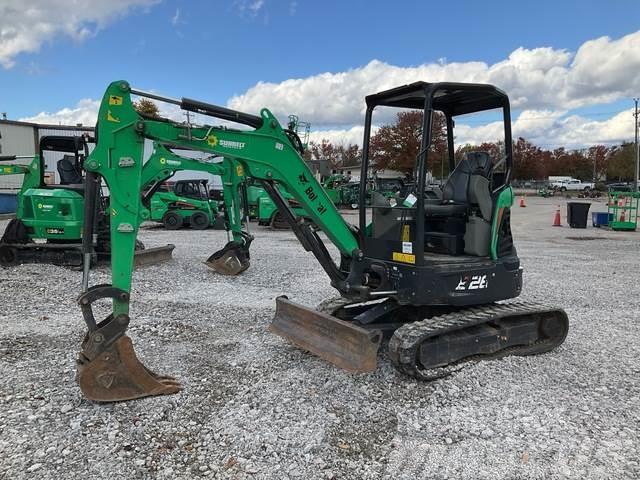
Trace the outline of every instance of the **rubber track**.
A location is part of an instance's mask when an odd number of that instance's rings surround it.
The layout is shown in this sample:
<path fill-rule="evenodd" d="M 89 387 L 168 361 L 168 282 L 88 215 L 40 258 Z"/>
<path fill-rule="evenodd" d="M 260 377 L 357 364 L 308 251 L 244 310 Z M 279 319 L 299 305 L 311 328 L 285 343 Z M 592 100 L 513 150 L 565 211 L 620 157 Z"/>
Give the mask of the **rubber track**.
<path fill-rule="evenodd" d="M 478 307 L 473 307 L 419 321 L 406 324 L 396 330 L 389 342 L 388 353 L 391 360 L 397 369 L 407 375 L 422 380 L 430 381 L 445 377 L 453 373 L 450 367 L 476 359 L 498 358 L 508 355 L 529 355 L 547 352 L 563 343 L 568 330 L 568 320 L 565 312 L 561 309 L 530 302 L 511 302 L 513 303 L 494 304 Z M 533 344 L 506 348 L 498 351 L 491 355 L 480 355 L 470 356 L 451 365 L 431 370 L 424 370 L 417 364 L 419 346 L 428 339 L 485 323 L 505 320 L 512 316 L 535 315 L 544 314 L 564 317 L 566 326 L 562 334 L 556 337 L 539 340 Z"/>

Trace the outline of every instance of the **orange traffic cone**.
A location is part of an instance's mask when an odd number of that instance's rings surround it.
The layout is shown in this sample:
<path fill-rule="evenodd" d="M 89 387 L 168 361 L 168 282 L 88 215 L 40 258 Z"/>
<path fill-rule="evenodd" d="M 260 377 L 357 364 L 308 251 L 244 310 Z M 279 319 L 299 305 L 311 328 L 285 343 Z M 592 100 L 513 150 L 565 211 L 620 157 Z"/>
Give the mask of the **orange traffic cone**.
<path fill-rule="evenodd" d="M 519 206 L 522 207 L 526 207 L 525 201 L 525 197 L 523 194 L 520 199 Z"/>
<path fill-rule="evenodd" d="M 552 226 L 556 227 L 560 227 L 562 226 L 561 221 L 560 206 L 558 205 L 555 215 L 553 224 Z"/>

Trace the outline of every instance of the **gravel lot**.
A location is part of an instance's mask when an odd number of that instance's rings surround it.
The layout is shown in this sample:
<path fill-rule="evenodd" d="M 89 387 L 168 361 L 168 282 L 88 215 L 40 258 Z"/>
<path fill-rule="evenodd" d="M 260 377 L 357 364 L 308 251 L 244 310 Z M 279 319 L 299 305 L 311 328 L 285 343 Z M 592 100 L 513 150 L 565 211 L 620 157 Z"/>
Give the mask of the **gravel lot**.
<path fill-rule="evenodd" d="M 74 300 L 80 289 L 80 273 L 57 267 L 28 265 L 0 271 L 0 479 L 42 478 L 237 478 L 368 479 L 639 478 L 640 416 L 640 333 L 640 288 L 637 281 L 640 264 L 640 234 L 550 227 L 556 204 L 565 200 L 530 198 L 527 208 L 514 208 L 514 234 L 525 271 L 523 298 L 564 306 L 572 323 L 567 341 L 553 353 L 531 358 L 511 358 L 471 365 L 447 379 L 425 385 L 397 374 L 382 353 L 375 374 L 349 375 L 289 345 L 266 330 L 274 309 L 274 298 L 281 294 L 312 307 L 334 292 L 324 274 L 311 255 L 303 251 L 291 233 L 253 226 L 252 267 L 240 277 L 228 278 L 211 273 L 201 261 L 227 241 L 224 232 L 142 230 L 141 237 L 148 246 L 176 243 L 173 262 L 135 272 L 130 333 L 139 355 L 150 368 L 180 377 L 186 389 L 178 395 L 110 405 L 94 404 L 83 399 L 76 384 L 74 361 L 85 329 Z M 108 281 L 108 269 L 94 272 L 92 283 Z M 603 203 L 595 203 L 592 209 L 604 210 Z"/>

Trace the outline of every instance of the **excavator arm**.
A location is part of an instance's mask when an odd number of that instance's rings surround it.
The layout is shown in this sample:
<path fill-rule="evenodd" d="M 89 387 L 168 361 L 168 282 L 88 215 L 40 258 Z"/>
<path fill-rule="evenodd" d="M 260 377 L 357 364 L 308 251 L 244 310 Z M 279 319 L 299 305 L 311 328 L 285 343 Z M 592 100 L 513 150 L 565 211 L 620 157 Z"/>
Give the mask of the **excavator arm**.
<path fill-rule="evenodd" d="M 23 191 L 29 188 L 36 188 L 40 186 L 41 168 L 40 155 L 31 156 L 33 155 L 11 155 L 9 156 L 0 156 L 0 175 L 15 175 L 22 174 L 25 176 L 22 184 L 21 191 Z M 21 159 L 28 159 L 28 158 L 32 159 L 28 165 L 13 163 L 7 163 Z"/>
<path fill-rule="evenodd" d="M 232 237 L 225 247 L 212 255 L 205 262 L 208 266 L 217 272 L 226 275 L 237 275 L 249 267 L 249 247 L 254 238 L 248 232 L 243 230 L 242 222 L 240 192 L 246 179 L 241 165 L 235 160 L 223 157 L 221 162 L 215 164 L 209 160 L 203 160 L 180 156 L 176 154 L 164 145 L 154 142 L 152 154 L 142 168 L 142 185 L 145 192 L 141 197 L 143 216 L 147 216 L 150 200 L 159 186 L 178 171 L 198 171 L 221 177 L 223 185 L 223 193 L 226 216 L 225 227 Z"/>
<path fill-rule="evenodd" d="M 362 258 L 357 231 L 346 223 L 301 157 L 302 145 L 295 133 L 285 130 L 269 110 L 262 109 L 259 116 L 252 115 L 189 99 L 176 100 L 133 89 L 126 81 L 118 81 L 110 84 L 102 100 L 97 123 L 97 145 L 84 164 L 89 190 L 103 178 L 109 188 L 110 198 L 112 261 L 112 285 L 96 285 L 86 289 L 78 299 L 88 331 L 78 362 L 78 380 L 84 394 L 92 400 L 113 401 L 177 392 L 181 387 L 174 378 L 157 375 L 145 368 L 135 355 L 130 339 L 125 334 L 129 321 L 129 305 L 136 237 L 140 224 L 151 216 L 141 194 L 145 183 L 168 174 L 159 167 L 168 163 L 168 159 L 195 167 L 191 161 L 160 154 L 146 168 L 143 159 L 145 138 L 175 148 L 200 151 L 223 157 L 243 173 L 261 181 L 306 250 L 311 251 L 329 276 L 333 285 L 344 295 L 363 298 L 367 288 L 361 280 L 350 281 L 350 262 L 356 262 Z M 182 109 L 249 126 L 249 130 L 181 124 L 166 119 L 143 117 L 134 109 L 131 98 L 132 93 L 179 105 Z M 370 370 L 380 338 L 363 330 L 354 333 L 353 327 L 337 324 L 330 326 L 339 342 L 344 337 L 353 352 L 363 351 L 359 343 L 371 344 L 363 370 Z M 324 233 L 340 252 L 341 258 L 340 266 L 336 265 L 317 231 L 305 219 L 297 219 L 275 186 L 282 183 L 306 212 L 306 216 Z M 99 323 L 93 316 L 92 302 L 109 297 L 113 302 L 113 313 Z M 297 320 L 283 322 L 298 328 L 295 322 L 301 319 L 301 330 L 317 321 L 312 312 L 304 310 Z M 313 338 L 302 341 L 276 327 L 276 332 L 301 344 L 313 347 Z M 85 228 L 91 228 L 90 212 L 85 209 Z M 339 364 L 329 355 L 310 349 L 321 356 Z"/>
<path fill-rule="evenodd" d="M 246 179 L 241 165 L 236 161 L 223 157 L 221 162 L 214 163 L 207 159 L 203 160 L 180 156 L 171 151 L 167 146 L 154 142 L 152 154 L 143 167 L 142 174 L 142 184 L 145 191 L 141 199 L 144 208 L 148 209 L 150 199 L 160 185 L 179 171 L 197 171 L 221 177 L 223 188 L 223 194 L 228 223 L 227 227 L 231 234 L 234 241 L 243 246 L 247 241 L 247 233 L 242 231 L 242 223 L 240 189 Z"/>
<path fill-rule="evenodd" d="M 267 109 L 262 109 L 260 117 L 189 99 L 176 100 L 132 89 L 126 81 L 118 81 L 110 84 L 101 104 L 97 128 L 99 141 L 85 162 L 85 169 L 103 177 L 111 192 L 112 246 L 120 253 L 113 263 L 113 286 L 128 292 L 130 288 L 131 274 L 130 258 L 139 224 L 149 218 L 149 212 L 141 202 L 139 193 L 143 182 L 143 150 L 145 138 L 171 146 L 211 153 L 237 161 L 247 175 L 262 181 L 266 189 L 289 221 L 305 249 L 312 251 L 330 277 L 334 286 L 346 294 L 348 289 L 347 273 L 335 265 L 320 238 L 308 225 L 299 223 L 273 184 L 281 182 L 305 210 L 313 223 L 318 226 L 347 260 L 359 256 L 359 246 L 357 234 L 344 220 L 302 159 L 296 143 Z M 138 94 L 177 104 L 184 109 L 226 120 L 240 122 L 255 129 L 243 130 L 206 126 L 196 127 L 163 119 L 142 117 L 132 106 L 131 94 Z M 116 301 L 114 305 L 115 313 L 126 313 L 129 305 Z"/>

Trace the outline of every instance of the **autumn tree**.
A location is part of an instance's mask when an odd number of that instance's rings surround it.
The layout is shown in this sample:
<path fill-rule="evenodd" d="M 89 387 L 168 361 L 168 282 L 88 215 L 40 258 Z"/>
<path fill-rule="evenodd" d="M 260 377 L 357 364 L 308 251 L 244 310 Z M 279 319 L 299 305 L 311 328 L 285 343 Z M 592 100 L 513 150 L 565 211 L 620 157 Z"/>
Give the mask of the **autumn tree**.
<path fill-rule="evenodd" d="M 595 175 L 595 181 L 604 178 L 606 175 L 607 162 L 611 153 L 611 148 L 607 147 L 603 145 L 597 145 L 589 148 L 587 155 L 589 160 L 594 167 Z"/>
<path fill-rule="evenodd" d="M 370 161 L 375 169 L 389 169 L 399 171 L 411 176 L 415 168 L 422 141 L 423 115 L 422 111 L 406 111 L 397 113 L 395 124 L 381 126 L 370 141 Z M 435 112 L 432 118 L 432 134 L 427 167 L 429 171 L 435 168 L 440 169 L 442 158 L 447 155 L 447 141 L 444 115 Z"/>
<path fill-rule="evenodd" d="M 159 117 L 159 109 L 157 105 L 152 101 L 145 98 L 141 98 L 137 101 L 133 101 L 133 105 L 137 112 L 145 116 L 152 117 Z"/>
<path fill-rule="evenodd" d="M 327 160 L 332 168 L 355 166 L 361 163 L 361 150 L 359 146 L 354 144 L 342 145 L 333 145 L 328 139 L 322 139 L 320 143 L 310 142 L 309 147 L 310 154 L 312 159 L 323 160 Z"/>
<path fill-rule="evenodd" d="M 354 144 L 350 144 L 346 146 L 340 146 L 341 162 L 341 166 L 345 167 L 356 166 L 361 163 L 362 155 L 362 151 L 358 145 Z"/>
<path fill-rule="evenodd" d="M 311 151 L 312 158 L 320 160 L 325 160 L 329 162 L 331 168 L 337 168 L 339 159 L 339 152 L 337 148 L 327 139 L 322 139 L 320 143 L 310 142 L 309 146 L 309 150 Z"/>
<path fill-rule="evenodd" d="M 612 150 L 606 169 L 607 175 L 607 179 L 614 179 L 618 181 L 631 181 L 634 177 L 635 151 L 635 147 L 633 143 L 623 143 L 622 145 Z"/>

